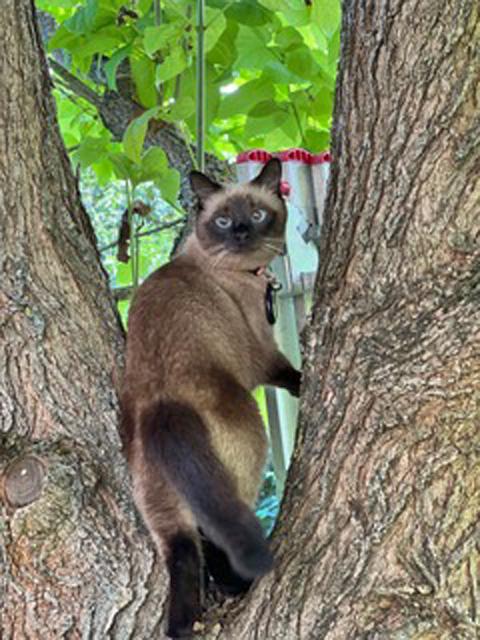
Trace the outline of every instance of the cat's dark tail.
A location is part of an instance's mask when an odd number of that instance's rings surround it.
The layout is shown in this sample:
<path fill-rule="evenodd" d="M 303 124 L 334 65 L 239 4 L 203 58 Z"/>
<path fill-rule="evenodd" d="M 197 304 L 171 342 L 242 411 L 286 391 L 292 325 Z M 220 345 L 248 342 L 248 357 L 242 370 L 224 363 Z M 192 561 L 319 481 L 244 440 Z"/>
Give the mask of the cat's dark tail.
<path fill-rule="evenodd" d="M 248 506 L 238 496 L 235 487 L 225 468 L 216 455 L 211 445 L 208 431 L 201 417 L 189 406 L 173 402 L 158 402 L 142 419 L 143 439 L 147 461 L 154 465 L 159 465 L 172 484 L 189 505 L 199 525 L 209 539 L 224 550 L 235 570 L 246 579 L 252 579 L 266 573 L 271 569 L 273 560 L 259 522 Z"/>

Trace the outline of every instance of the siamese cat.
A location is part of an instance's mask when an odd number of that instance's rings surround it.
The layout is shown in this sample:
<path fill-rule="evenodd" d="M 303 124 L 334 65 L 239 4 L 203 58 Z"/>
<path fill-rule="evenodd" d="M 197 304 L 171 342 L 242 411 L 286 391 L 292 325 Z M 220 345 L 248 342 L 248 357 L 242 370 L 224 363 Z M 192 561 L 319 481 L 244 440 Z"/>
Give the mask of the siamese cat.
<path fill-rule="evenodd" d="M 281 163 L 273 158 L 255 179 L 246 184 L 222 187 L 197 171 L 189 176 L 200 205 L 195 227 L 178 256 L 149 276 L 136 292 L 129 313 L 126 366 L 121 394 L 122 426 L 133 483 L 134 499 L 156 544 L 165 559 L 170 574 L 170 598 L 167 633 L 172 638 L 191 637 L 193 624 L 200 614 L 204 565 L 222 591 L 233 595 L 246 590 L 252 581 L 272 569 L 273 558 L 253 510 L 267 453 L 266 431 L 251 392 L 257 385 L 274 385 L 285 388 L 298 397 L 301 375 L 280 352 L 274 342 L 268 304 L 268 281 L 264 274 L 266 265 L 283 249 L 287 211 L 280 192 Z"/>

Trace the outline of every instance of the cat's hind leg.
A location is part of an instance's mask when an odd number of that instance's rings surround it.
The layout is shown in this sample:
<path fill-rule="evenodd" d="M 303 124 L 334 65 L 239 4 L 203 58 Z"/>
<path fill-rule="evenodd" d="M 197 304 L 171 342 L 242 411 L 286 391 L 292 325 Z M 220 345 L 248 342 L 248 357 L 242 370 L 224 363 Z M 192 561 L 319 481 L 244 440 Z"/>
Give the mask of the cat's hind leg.
<path fill-rule="evenodd" d="M 253 581 L 244 578 L 237 573 L 233 568 L 226 553 L 219 547 L 202 535 L 202 551 L 207 571 L 220 591 L 226 595 L 233 596 L 239 595 L 245 593 L 250 587 Z"/>
<path fill-rule="evenodd" d="M 130 459 L 134 489 L 135 501 L 152 537 L 165 560 L 169 575 L 170 582 L 168 616 L 166 631 L 168 638 L 188 638 L 192 636 L 194 622 L 200 618 L 203 598 L 203 577 L 204 573 L 200 539 L 194 519 L 188 507 L 157 465 L 151 464 L 140 446 Z"/>
<path fill-rule="evenodd" d="M 202 562 L 196 538 L 192 531 L 179 532 L 166 541 L 166 559 L 170 577 L 170 598 L 167 629 L 166 634 L 172 638 L 187 638 L 191 637 L 194 622 L 198 619 L 201 607 L 200 596 L 201 592 Z"/>

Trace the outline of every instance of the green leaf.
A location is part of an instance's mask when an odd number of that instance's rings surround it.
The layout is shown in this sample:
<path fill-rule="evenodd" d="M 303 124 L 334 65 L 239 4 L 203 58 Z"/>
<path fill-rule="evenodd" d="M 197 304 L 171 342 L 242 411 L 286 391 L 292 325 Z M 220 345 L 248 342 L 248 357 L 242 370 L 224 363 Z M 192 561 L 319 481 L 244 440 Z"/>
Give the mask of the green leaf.
<path fill-rule="evenodd" d="M 280 109 L 272 101 L 271 106 L 271 112 L 265 116 L 261 116 L 260 113 L 264 113 L 266 110 L 267 104 L 262 104 L 260 109 L 257 109 L 257 115 L 254 116 L 248 115 L 244 130 L 246 138 L 258 135 L 263 135 L 281 126 L 287 119 L 289 115 L 287 111 Z"/>
<path fill-rule="evenodd" d="M 327 131 L 319 131 L 310 129 L 305 132 L 305 144 L 308 149 L 315 153 L 318 153 L 325 150 L 328 150 L 330 145 L 330 133 Z"/>
<path fill-rule="evenodd" d="M 318 24 L 312 22 L 311 27 L 311 31 L 315 39 L 315 43 L 318 48 L 318 51 L 326 55 L 329 49 L 329 41 L 328 39 Z"/>
<path fill-rule="evenodd" d="M 334 33 L 329 42 L 328 49 L 328 58 L 330 63 L 336 67 L 339 56 L 340 44 L 340 26 L 335 33 Z"/>
<path fill-rule="evenodd" d="M 220 103 L 220 82 L 213 66 L 211 65 L 207 65 L 206 70 L 206 109 L 205 126 L 207 133 L 211 123 L 217 114 Z"/>
<path fill-rule="evenodd" d="M 127 128 L 124 134 L 122 142 L 124 151 L 127 157 L 134 163 L 140 163 L 146 133 L 150 119 L 156 116 L 159 111 L 159 107 L 155 107 L 148 110 L 139 117 L 132 121 Z"/>
<path fill-rule="evenodd" d="M 115 280 L 116 286 L 121 287 L 130 285 L 132 281 L 132 269 L 130 263 L 117 262 L 116 267 L 116 276 Z M 129 253 L 130 256 L 130 250 Z"/>
<path fill-rule="evenodd" d="M 235 43 L 238 32 L 238 24 L 229 21 L 226 28 L 213 48 L 209 50 L 207 57 L 207 61 L 212 64 L 215 64 L 227 69 L 231 70 L 236 60 L 238 52 Z"/>
<path fill-rule="evenodd" d="M 339 0 L 315 0 L 312 7 L 312 22 L 320 27 L 320 28 L 328 38 L 331 38 L 338 28 L 340 24 L 341 12 L 340 4 Z"/>
<path fill-rule="evenodd" d="M 141 164 L 141 173 L 143 181 L 156 180 L 168 167 L 168 160 L 164 151 L 159 147 L 151 147 L 145 151 L 142 157 Z"/>
<path fill-rule="evenodd" d="M 300 78 L 310 81 L 317 71 L 318 71 L 316 63 L 312 56 L 310 50 L 304 45 L 286 54 L 285 61 L 286 67 Z"/>
<path fill-rule="evenodd" d="M 56 49 L 66 49 L 70 51 L 78 45 L 84 42 L 83 38 L 77 34 L 70 31 L 62 24 L 57 30 L 53 36 L 49 39 L 48 44 L 48 51 L 52 51 Z"/>
<path fill-rule="evenodd" d="M 252 30 L 241 25 L 239 31 L 236 42 L 238 52 L 238 56 L 236 66 L 240 67 L 260 69 L 266 64 L 276 62 L 277 58 L 268 46 L 270 39 L 270 34 L 265 30 L 260 28 Z"/>
<path fill-rule="evenodd" d="M 324 121 L 329 119 L 332 117 L 333 109 L 333 105 L 334 93 L 325 87 L 323 87 L 314 98 L 312 105 L 312 109 L 314 114 L 316 118 Z"/>
<path fill-rule="evenodd" d="M 78 0 L 36 0 L 35 4 L 37 8 L 48 12 L 52 8 L 59 8 L 68 9 L 76 7 L 78 4 Z"/>
<path fill-rule="evenodd" d="M 187 96 L 191 97 L 195 99 L 196 95 L 196 84 L 195 59 L 191 65 L 185 69 L 181 76 L 179 98 L 182 99 Z M 185 119 L 186 129 L 185 133 L 191 135 L 191 139 L 195 136 L 196 126 L 195 112 Z M 207 67 L 207 79 L 208 77 L 208 65 Z"/>
<path fill-rule="evenodd" d="M 138 11 L 142 14 L 146 14 L 151 10 L 152 6 L 152 0 L 137 0 L 137 7 Z"/>
<path fill-rule="evenodd" d="M 302 35 L 299 31 L 292 27 L 289 26 L 282 29 L 276 34 L 275 39 L 277 45 L 283 49 L 281 50 L 286 50 L 293 46 L 298 46 L 304 44 L 304 39 Z"/>
<path fill-rule="evenodd" d="M 227 25 L 227 22 L 225 17 L 223 11 L 209 7 L 206 7 L 206 13 L 205 17 L 207 26 L 205 32 L 205 51 L 208 52 L 214 47 L 224 31 Z"/>
<path fill-rule="evenodd" d="M 281 12 L 287 24 L 294 26 L 306 26 L 310 21 L 310 11 L 309 9 L 302 0 L 298 0 L 294 1 L 290 0 L 259 0 L 260 4 L 273 11 Z M 314 0 L 314 4 L 318 1 Z"/>
<path fill-rule="evenodd" d="M 271 82 L 282 84 L 298 84 L 304 82 L 304 78 L 291 71 L 287 66 L 275 58 L 274 60 L 270 61 L 264 65 L 264 75 L 269 78 Z"/>
<path fill-rule="evenodd" d="M 169 168 L 164 170 L 159 178 L 155 182 L 162 194 L 162 198 L 167 201 L 174 202 L 177 200 L 180 183 L 180 175 L 178 171 L 174 169 Z"/>
<path fill-rule="evenodd" d="M 145 51 L 150 57 L 159 50 L 174 45 L 180 45 L 179 41 L 183 33 L 183 28 L 181 24 L 177 23 L 166 23 L 158 26 L 148 27 L 145 30 L 143 41 Z"/>
<path fill-rule="evenodd" d="M 255 103 L 270 98 L 274 93 L 274 86 L 268 78 L 263 76 L 260 78 L 246 83 L 240 86 L 237 91 L 225 96 L 221 102 L 219 110 L 219 117 L 226 118 L 236 114 L 245 114 Z"/>
<path fill-rule="evenodd" d="M 120 179 L 126 180 L 131 179 L 133 172 L 133 164 L 130 160 L 124 153 L 116 152 L 111 152 L 107 155 L 112 164 L 114 168 L 115 175 Z"/>
<path fill-rule="evenodd" d="M 64 23 L 67 28 L 72 32 L 84 34 L 93 29 L 98 8 L 98 0 L 88 0 L 85 4 L 79 8 L 75 14 Z"/>
<path fill-rule="evenodd" d="M 281 150 L 290 147 L 296 147 L 302 145 L 303 143 L 298 127 L 293 115 L 289 115 L 286 120 L 282 123 L 280 127 L 266 133 L 264 137 L 263 144 L 265 148 L 273 150 Z"/>
<path fill-rule="evenodd" d="M 132 45 L 128 44 L 120 49 L 114 53 L 110 59 L 104 66 L 104 70 L 106 75 L 108 88 L 111 90 L 117 90 L 116 79 L 116 75 L 117 69 L 120 64 L 124 59 L 130 55 L 132 49 Z"/>
<path fill-rule="evenodd" d="M 254 107 L 249 110 L 248 115 L 251 117 L 259 118 L 263 118 L 270 115 L 275 112 L 281 107 L 276 103 L 272 100 L 264 100 L 255 105 Z"/>
<path fill-rule="evenodd" d="M 165 58 L 164 61 L 157 65 L 156 74 L 156 83 L 162 83 L 178 75 L 186 68 L 188 63 L 184 51 L 179 47 L 174 49 L 172 53 Z"/>
<path fill-rule="evenodd" d="M 108 53 L 115 49 L 124 42 L 121 32 L 115 27 L 105 27 L 90 35 L 86 39 L 81 51 L 82 56 L 87 56 L 96 53 Z"/>
<path fill-rule="evenodd" d="M 126 329 L 127 327 L 128 315 L 130 303 L 130 300 L 118 301 L 118 308 L 124 328 Z M 117 277 L 116 282 L 118 286 L 123 286 L 118 281 Z M 118 266 L 123 266 L 120 262 Z"/>
<path fill-rule="evenodd" d="M 268 23 L 271 16 L 270 12 L 259 4 L 257 0 L 241 0 L 232 5 L 225 11 L 228 18 L 236 23 L 251 26 L 262 26 Z M 225 4 L 224 0 L 221 0 L 221 5 Z"/>
<path fill-rule="evenodd" d="M 89 34 L 105 26 L 114 26 L 118 9 L 122 3 L 116 0 L 112 1 L 106 0 L 87 0 L 71 17 L 65 20 L 64 24 L 69 30 L 78 34 Z"/>
<path fill-rule="evenodd" d="M 155 80 L 156 66 L 154 62 L 145 56 L 140 57 L 130 56 L 130 67 L 136 90 L 136 94 L 140 103 L 145 107 L 150 108 L 155 106 L 157 102 L 157 94 L 155 84 Z"/>
<path fill-rule="evenodd" d="M 65 129 L 65 124 L 60 123 L 61 131 L 64 144 L 67 150 L 71 147 L 76 146 L 80 144 L 80 140 L 77 134 L 73 131 L 69 131 Z"/>
<path fill-rule="evenodd" d="M 168 113 L 163 115 L 164 119 L 171 122 L 182 121 L 188 119 L 195 111 L 195 101 L 193 97 L 188 95 L 182 95 L 172 106 Z"/>
<path fill-rule="evenodd" d="M 98 180 L 99 186 L 104 186 L 108 184 L 112 179 L 113 175 L 113 168 L 112 164 L 106 155 L 105 157 L 91 165 L 93 169 Z"/>
<path fill-rule="evenodd" d="M 109 138 L 88 136 L 83 139 L 79 147 L 75 153 L 75 158 L 80 164 L 84 168 L 89 166 L 98 161 L 101 156 L 105 153 L 105 149 Z"/>

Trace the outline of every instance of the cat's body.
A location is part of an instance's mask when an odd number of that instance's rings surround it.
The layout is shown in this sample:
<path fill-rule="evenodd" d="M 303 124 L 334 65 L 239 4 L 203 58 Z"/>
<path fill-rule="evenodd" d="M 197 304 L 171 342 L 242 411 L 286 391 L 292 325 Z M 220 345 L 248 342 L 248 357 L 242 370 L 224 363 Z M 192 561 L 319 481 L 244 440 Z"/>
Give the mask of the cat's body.
<path fill-rule="evenodd" d="M 200 607 L 202 559 L 199 530 L 204 534 L 204 556 L 211 574 L 225 590 L 234 592 L 248 586 L 248 581 L 270 570 L 272 558 L 251 508 L 257 496 L 267 449 L 265 429 L 250 391 L 260 384 L 278 384 L 298 395 L 300 375 L 277 349 L 265 311 L 266 278 L 258 273 L 278 251 L 283 239 L 286 211 L 278 192 L 279 164 L 271 162 L 253 185 L 223 190 L 197 173 L 197 190 L 203 203 L 196 229 L 177 258 L 151 275 L 139 289 L 131 306 L 127 347 L 127 363 L 121 398 L 123 427 L 134 488 L 135 500 L 151 533 L 166 558 L 170 572 L 171 594 L 168 634 L 174 637 L 187 637 Z M 264 222 L 249 221 L 252 211 Z M 223 218 L 221 227 L 215 221 L 216 216 Z"/>

